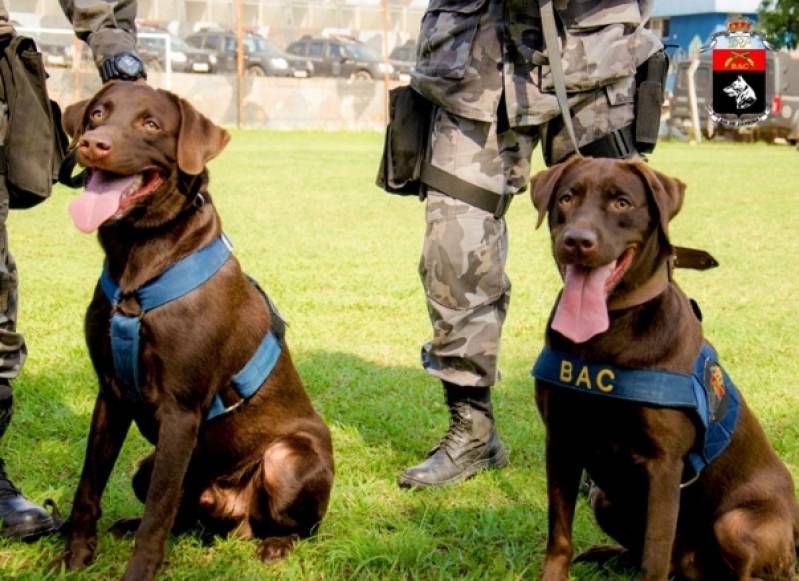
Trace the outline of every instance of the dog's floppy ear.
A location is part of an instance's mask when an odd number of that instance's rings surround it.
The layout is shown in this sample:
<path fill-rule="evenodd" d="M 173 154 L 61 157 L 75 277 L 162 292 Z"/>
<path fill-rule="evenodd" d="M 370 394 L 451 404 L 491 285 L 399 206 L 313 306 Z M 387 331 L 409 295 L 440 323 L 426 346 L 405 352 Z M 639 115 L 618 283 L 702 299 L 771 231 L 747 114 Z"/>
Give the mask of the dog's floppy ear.
<path fill-rule="evenodd" d="M 213 123 L 193 107 L 188 101 L 173 95 L 176 100 L 180 110 L 180 126 L 177 145 L 177 158 L 178 168 L 183 172 L 190 175 L 199 175 L 203 170 L 206 163 L 218 155 L 225 147 L 231 138 L 227 131 Z"/>
<path fill-rule="evenodd" d="M 84 133 L 86 113 L 90 105 L 95 101 L 110 87 L 120 81 L 111 81 L 104 85 L 97 93 L 88 99 L 82 100 L 67 106 L 62 115 L 62 127 L 74 142 Z"/>
<path fill-rule="evenodd" d="M 630 167 L 642 178 L 653 198 L 659 214 L 661 230 L 668 241 L 668 225 L 671 219 L 680 211 L 684 198 L 686 185 L 678 179 L 663 174 L 653 169 L 641 160 L 630 161 Z"/>
<path fill-rule="evenodd" d="M 65 131 L 73 141 L 82 135 L 84 131 L 84 122 L 86 110 L 93 98 L 89 98 L 72 104 L 66 107 L 62 115 L 62 126 Z"/>
<path fill-rule="evenodd" d="M 538 213 L 538 217 L 536 228 L 540 227 L 550 207 L 559 182 L 566 170 L 581 157 L 574 155 L 567 160 L 551 167 L 536 174 L 531 181 L 531 194 L 532 202 Z"/>

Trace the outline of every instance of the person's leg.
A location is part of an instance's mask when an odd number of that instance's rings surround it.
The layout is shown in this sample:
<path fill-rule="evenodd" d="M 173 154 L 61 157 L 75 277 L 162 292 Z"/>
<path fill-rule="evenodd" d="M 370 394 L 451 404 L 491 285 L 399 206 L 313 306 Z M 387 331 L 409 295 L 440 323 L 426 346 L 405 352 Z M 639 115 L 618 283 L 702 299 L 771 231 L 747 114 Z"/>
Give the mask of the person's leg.
<path fill-rule="evenodd" d="M 13 393 L 9 380 L 17 377 L 26 357 L 26 348 L 22 335 L 16 332 L 17 298 L 17 274 L 15 262 L 8 249 L 6 224 L 9 208 L 8 194 L 4 175 L 0 175 L 0 439 L 4 435 L 13 415 Z M 19 538 L 29 538 L 54 530 L 55 526 L 53 520 L 46 510 L 28 501 L 14 485 L 6 474 L 4 461 L 0 458 L 0 536 Z M 5 104 L 0 101 L 0 145 L 5 135 L 4 130 L 7 126 Z"/>
<path fill-rule="evenodd" d="M 427 306 L 433 328 L 433 339 L 422 347 L 422 362 L 426 371 L 443 382 L 450 415 L 450 429 L 423 462 L 406 470 L 399 479 L 400 486 L 418 488 L 455 482 L 471 477 L 482 469 L 503 466 L 507 463 L 505 452 L 495 430 L 490 390 L 499 378 L 498 361 L 501 332 L 509 301 L 511 284 L 505 273 L 508 237 L 504 219 L 436 190 L 428 189 L 426 234 L 419 271 L 426 294 Z M 470 121 L 440 110 L 435 119 L 431 143 L 431 164 L 470 183 L 497 193 L 518 193 L 526 185 L 529 174 L 529 159 L 535 139 L 528 134 L 500 128 L 493 124 Z"/>

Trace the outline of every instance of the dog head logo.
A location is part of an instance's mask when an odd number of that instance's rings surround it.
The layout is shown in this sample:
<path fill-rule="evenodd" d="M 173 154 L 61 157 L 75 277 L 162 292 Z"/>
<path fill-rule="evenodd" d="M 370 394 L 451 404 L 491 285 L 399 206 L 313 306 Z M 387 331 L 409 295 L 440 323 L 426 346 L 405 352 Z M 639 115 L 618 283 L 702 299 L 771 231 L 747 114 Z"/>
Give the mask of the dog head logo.
<path fill-rule="evenodd" d="M 738 75 L 736 79 L 728 86 L 723 89 L 724 93 L 735 100 L 735 107 L 739 110 L 747 109 L 757 101 L 757 96 L 755 92 L 744 79 L 741 75 Z"/>
<path fill-rule="evenodd" d="M 708 113 L 713 122 L 722 126 L 735 128 L 758 124 L 765 120 L 770 113 L 770 105 L 773 95 L 773 83 L 766 83 L 770 67 L 769 63 L 768 46 L 758 32 L 751 31 L 751 23 L 743 21 L 734 21 L 729 24 L 729 29 L 715 33 L 706 49 L 711 49 L 712 82 L 707 84 L 708 92 L 706 99 Z"/>

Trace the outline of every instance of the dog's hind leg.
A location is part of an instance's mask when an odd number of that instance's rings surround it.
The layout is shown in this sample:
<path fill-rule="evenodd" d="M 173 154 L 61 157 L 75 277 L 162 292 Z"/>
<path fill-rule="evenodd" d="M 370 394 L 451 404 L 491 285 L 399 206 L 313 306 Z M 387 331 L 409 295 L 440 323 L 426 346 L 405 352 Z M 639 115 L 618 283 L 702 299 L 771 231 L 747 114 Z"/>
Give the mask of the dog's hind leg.
<path fill-rule="evenodd" d="M 258 549 L 258 556 L 265 561 L 283 557 L 290 551 L 297 540 L 310 536 L 326 512 L 333 479 L 333 469 L 330 451 L 325 449 L 319 438 L 307 433 L 296 433 L 273 442 L 264 452 L 262 470 L 256 475 L 255 490 L 250 516 L 250 522 L 254 536 L 263 539 Z"/>
<path fill-rule="evenodd" d="M 94 409 L 83 469 L 68 522 L 68 537 L 66 551 L 59 560 L 65 563 L 69 570 L 79 569 L 91 561 L 96 547 L 97 522 L 101 514 L 100 500 L 131 423 L 132 419 L 120 402 L 107 398 L 102 388 L 98 395 Z"/>
<path fill-rule="evenodd" d="M 772 581 L 789 581 L 795 579 L 796 547 L 793 532 L 793 523 L 784 515 L 771 511 L 767 513 L 751 507 L 733 509 L 719 517 L 714 524 L 714 531 L 721 553 L 721 557 L 736 579 L 743 581 L 758 579 L 766 579 Z"/>

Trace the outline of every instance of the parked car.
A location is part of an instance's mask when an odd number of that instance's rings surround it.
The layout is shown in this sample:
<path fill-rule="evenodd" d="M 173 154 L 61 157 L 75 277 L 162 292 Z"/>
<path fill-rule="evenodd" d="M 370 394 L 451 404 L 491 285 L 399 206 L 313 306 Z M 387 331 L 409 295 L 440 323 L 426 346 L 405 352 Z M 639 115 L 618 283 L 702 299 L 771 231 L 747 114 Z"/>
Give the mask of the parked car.
<path fill-rule="evenodd" d="M 217 58 L 213 51 L 193 47 L 178 37 L 170 35 L 171 65 L 172 71 L 179 72 L 214 73 L 217 65 Z M 156 28 L 138 26 L 137 51 L 146 65 L 148 70 L 159 71 L 165 70 L 166 47 L 166 39 L 162 37 L 147 36 L 148 33 L 169 34 L 164 31 Z"/>
<path fill-rule="evenodd" d="M 408 41 L 405 44 L 395 47 L 390 54 L 389 59 L 392 66 L 394 67 L 397 78 L 401 81 L 409 81 L 411 73 L 415 67 L 416 59 L 416 41 Z"/>
<path fill-rule="evenodd" d="M 705 137 L 726 136 L 736 139 L 744 136 L 771 140 L 782 137 L 792 143 L 799 141 L 799 53 L 768 52 L 766 84 L 772 97 L 770 105 L 771 111 L 767 119 L 753 126 L 736 129 L 722 127 L 713 123 L 707 110 L 711 79 L 711 62 L 709 54 L 702 56 L 694 76 L 700 125 Z M 675 64 L 675 76 L 673 92 L 669 99 L 670 105 L 670 125 L 680 130 L 687 130 L 691 124 L 691 110 L 688 95 L 688 77 L 690 61 L 683 61 Z"/>
<path fill-rule="evenodd" d="M 314 72 L 313 66 L 308 59 L 298 58 L 279 49 L 260 36 L 252 34 L 245 34 L 242 39 L 244 52 L 244 63 L 245 73 L 256 76 L 271 76 L 304 78 L 312 76 Z M 214 51 L 217 57 L 217 68 L 219 72 L 235 74 L 237 70 L 237 41 L 236 34 L 229 32 L 208 30 L 196 33 L 187 37 L 186 42 L 192 46 Z"/>
<path fill-rule="evenodd" d="M 292 43 L 287 48 L 287 52 L 300 57 L 306 57 L 312 62 L 314 69 L 314 74 L 318 76 L 346 78 L 356 80 L 365 80 L 382 79 L 386 70 L 393 79 L 395 75 L 394 66 L 383 62 L 382 58 L 365 45 L 353 39 L 333 37 L 314 37 L 306 36 Z"/>

